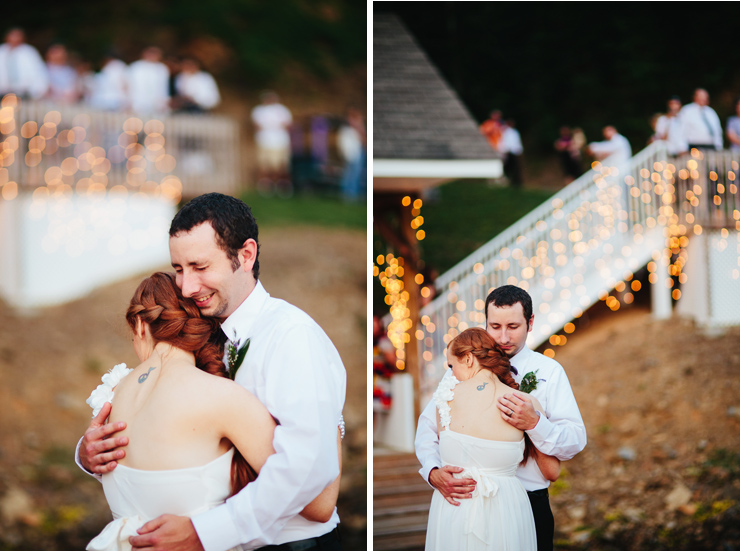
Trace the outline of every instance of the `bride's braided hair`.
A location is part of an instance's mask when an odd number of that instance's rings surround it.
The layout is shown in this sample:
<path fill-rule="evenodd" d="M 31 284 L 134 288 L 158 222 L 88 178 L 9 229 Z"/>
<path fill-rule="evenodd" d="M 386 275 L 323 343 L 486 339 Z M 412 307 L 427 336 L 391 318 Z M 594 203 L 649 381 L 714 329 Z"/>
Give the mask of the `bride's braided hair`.
<path fill-rule="evenodd" d="M 516 390 L 520 389 L 519 384 L 515 382 L 511 372 L 511 365 L 509 359 L 488 333 L 482 328 L 471 328 L 462 332 L 449 343 L 449 350 L 454 356 L 461 359 L 468 353 L 472 354 L 478 361 L 481 367 L 492 372 L 505 384 Z"/>
<path fill-rule="evenodd" d="M 223 362 L 223 347 L 225 340 L 221 338 L 220 326 L 217 319 L 202 316 L 193 299 L 183 297 L 175 282 L 174 273 L 157 272 L 142 281 L 133 296 L 126 314 L 127 323 L 135 330 L 137 317 L 148 323 L 154 342 L 165 342 L 183 350 L 194 354 L 196 365 L 202 370 L 215 375 L 226 376 L 226 371 Z"/>
<path fill-rule="evenodd" d="M 489 334 L 483 328 L 469 328 L 457 335 L 448 345 L 449 352 L 459 359 L 463 359 L 468 353 L 475 357 L 482 368 L 491 371 L 504 384 L 519 391 L 519 384 L 515 381 L 511 371 L 510 360 Z M 534 456 L 534 447 L 525 431 L 524 435 L 525 441 L 524 457 L 522 463 L 526 463 L 529 457 Z"/>
<path fill-rule="evenodd" d="M 164 342 L 194 354 L 196 366 L 204 371 L 217 376 L 226 377 L 227 373 L 223 363 L 224 347 L 226 338 L 217 319 L 203 316 L 193 300 L 183 296 L 176 284 L 174 273 L 157 272 L 142 281 L 133 296 L 126 314 L 126 319 L 130 327 L 135 331 L 137 318 L 148 323 L 154 342 Z M 232 496 L 256 478 L 257 474 L 244 458 L 239 451 L 235 449 L 232 462 L 231 475 Z"/>

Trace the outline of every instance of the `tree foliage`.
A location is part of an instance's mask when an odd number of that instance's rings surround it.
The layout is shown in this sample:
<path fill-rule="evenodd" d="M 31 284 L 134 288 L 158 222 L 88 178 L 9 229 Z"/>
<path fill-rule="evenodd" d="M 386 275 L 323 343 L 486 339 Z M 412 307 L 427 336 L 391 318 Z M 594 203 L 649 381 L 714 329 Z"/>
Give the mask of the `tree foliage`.
<path fill-rule="evenodd" d="M 721 119 L 733 113 L 732 97 L 740 92 L 740 80 L 736 69 L 740 63 L 740 51 L 728 24 L 736 18 L 736 4 L 707 2 L 684 4 L 640 2 L 375 2 L 374 11 L 395 11 L 479 121 L 485 119 L 493 108 L 501 109 L 506 117 L 514 117 L 523 136 L 540 150 L 551 150 L 560 125 L 581 126 L 590 139 L 600 139 L 600 128 L 611 123 L 629 138 L 637 152 L 651 133 L 649 118 L 657 112 L 664 112 L 668 97 L 677 94 L 688 104 L 696 87 L 706 88 Z"/>
<path fill-rule="evenodd" d="M 87 0 L 39 0 L 35 2 L 13 4 L 5 14 L 3 27 L 20 26 L 25 28 L 31 42 L 43 51 L 52 42 L 60 41 L 97 64 L 107 51 L 114 47 L 129 62 L 137 59 L 142 49 L 149 45 L 161 46 L 168 54 L 199 53 L 208 66 L 209 55 L 220 77 L 237 82 L 263 85 L 283 76 L 292 69 L 297 68 L 322 78 L 328 78 L 348 67 L 366 62 L 366 6 L 347 0 L 325 0 L 318 2 L 303 0 L 278 0 L 271 2 L 255 0 L 128 0 L 91 2 Z"/>

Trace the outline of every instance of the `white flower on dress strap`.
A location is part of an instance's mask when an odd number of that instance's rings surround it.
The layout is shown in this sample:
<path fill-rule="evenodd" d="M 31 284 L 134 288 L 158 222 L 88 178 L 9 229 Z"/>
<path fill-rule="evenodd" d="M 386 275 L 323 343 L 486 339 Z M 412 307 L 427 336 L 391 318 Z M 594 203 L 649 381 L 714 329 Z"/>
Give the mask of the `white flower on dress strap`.
<path fill-rule="evenodd" d="M 449 401 L 452 401 L 454 397 L 454 387 L 461 382 L 450 372 L 443 377 L 439 384 L 437 389 L 433 395 L 434 402 L 439 412 L 441 426 L 448 429 L 451 421 Z"/>
<path fill-rule="evenodd" d="M 346 430 L 344 418 L 342 413 L 340 413 L 338 427 L 340 431 L 341 439 L 342 440 L 344 439 Z"/>
<path fill-rule="evenodd" d="M 102 382 L 90 395 L 86 402 L 93 410 L 92 417 L 96 417 L 106 402 L 112 402 L 114 393 L 114 389 L 125 376 L 134 370 L 128 368 L 124 362 L 116 365 L 110 370 L 102 376 Z"/>

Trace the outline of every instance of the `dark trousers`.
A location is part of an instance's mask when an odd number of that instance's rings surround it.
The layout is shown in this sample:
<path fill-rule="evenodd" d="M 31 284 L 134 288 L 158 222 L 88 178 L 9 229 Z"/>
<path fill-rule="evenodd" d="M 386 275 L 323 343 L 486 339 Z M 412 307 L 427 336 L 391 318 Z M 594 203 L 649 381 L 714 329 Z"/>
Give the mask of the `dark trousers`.
<path fill-rule="evenodd" d="M 533 513 L 535 524 L 537 540 L 537 551 L 553 551 L 554 539 L 554 518 L 550 507 L 548 490 L 547 488 L 527 493 L 529 498 Z"/>
<path fill-rule="evenodd" d="M 271 545 L 259 548 L 255 551 L 342 551 L 338 529 L 336 528 L 328 533 L 318 537 L 277 545 Z"/>

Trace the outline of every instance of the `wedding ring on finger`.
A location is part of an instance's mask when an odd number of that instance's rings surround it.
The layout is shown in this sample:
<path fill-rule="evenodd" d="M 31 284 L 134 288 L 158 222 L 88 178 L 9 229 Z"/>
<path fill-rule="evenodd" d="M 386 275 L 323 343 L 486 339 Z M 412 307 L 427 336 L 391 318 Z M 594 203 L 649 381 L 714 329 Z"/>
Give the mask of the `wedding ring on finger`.
<path fill-rule="evenodd" d="M 508 415 L 510 418 L 513 414 L 513 410 L 509 409 Z"/>

